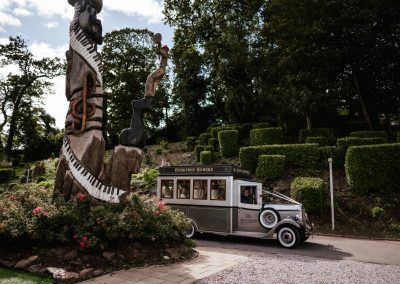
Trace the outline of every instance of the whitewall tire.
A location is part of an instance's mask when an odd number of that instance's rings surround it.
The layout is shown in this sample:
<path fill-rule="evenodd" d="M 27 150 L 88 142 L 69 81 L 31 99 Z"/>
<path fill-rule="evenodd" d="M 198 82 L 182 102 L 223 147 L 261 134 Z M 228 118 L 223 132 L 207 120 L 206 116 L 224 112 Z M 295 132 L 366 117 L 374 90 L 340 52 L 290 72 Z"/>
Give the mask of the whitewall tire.
<path fill-rule="evenodd" d="M 289 248 L 293 248 L 297 246 L 300 242 L 300 235 L 298 230 L 292 226 L 285 226 L 280 228 L 277 234 L 277 238 L 279 243 L 282 247 Z"/>
<path fill-rule="evenodd" d="M 267 229 L 271 229 L 276 226 L 279 221 L 280 221 L 279 214 L 273 209 L 266 209 L 259 214 L 259 221 L 262 227 L 266 228 Z"/>
<path fill-rule="evenodd" d="M 196 226 L 194 222 L 192 221 L 191 220 L 190 227 L 186 232 L 186 236 L 187 238 L 191 238 L 195 235 L 196 231 Z"/>

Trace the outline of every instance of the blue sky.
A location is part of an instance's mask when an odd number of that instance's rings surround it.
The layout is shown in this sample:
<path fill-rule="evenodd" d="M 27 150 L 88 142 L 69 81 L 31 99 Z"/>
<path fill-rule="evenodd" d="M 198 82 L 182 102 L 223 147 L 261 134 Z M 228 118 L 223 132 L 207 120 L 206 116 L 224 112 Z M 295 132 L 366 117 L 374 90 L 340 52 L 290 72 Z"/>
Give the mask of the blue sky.
<path fill-rule="evenodd" d="M 73 15 L 73 8 L 69 5 L 67 0 L 0 0 L 0 43 L 6 43 L 9 36 L 21 35 L 24 39 L 28 40 L 28 44 L 31 51 L 38 57 L 53 57 L 57 56 L 64 59 L 65 52 L 68 48 L 69 34 L 69 23 Z M 103 9 L 99 16 L 102 21 L 103 27 L 103 33 L 109 32 L 116 29 L 127 28 L 146 28 L 154 32 L 160 32 L 163 36 L 163 43 L 172 46 L 173 29 L 163 24 L 162 6 L 163 0 L 103 0 Z M 45 108 L 52 116 L 56 118 L 56 124 L 58 128 L 63 128 L 64 124 L 64 120 L 68 106 L 64 93 L 65 89 L 65 77 L 54 78 L 54 93 L 47 96 L 45 100 Z M 16 69 L 12 66 L 0 70 L 0 75 L 4 75 Z"/>

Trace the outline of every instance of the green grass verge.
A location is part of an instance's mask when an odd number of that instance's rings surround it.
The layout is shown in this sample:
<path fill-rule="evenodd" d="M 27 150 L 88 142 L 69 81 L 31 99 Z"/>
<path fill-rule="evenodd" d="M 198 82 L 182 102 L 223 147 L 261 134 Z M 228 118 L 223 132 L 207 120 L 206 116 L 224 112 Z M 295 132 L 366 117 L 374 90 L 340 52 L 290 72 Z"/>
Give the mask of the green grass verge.
<path fill-rule="evenodd" d="M 51 284 L 55 282 L 49 277 L 17 270 L 4 268 L 0 268 L 0 283 L 3 284 Z"/>

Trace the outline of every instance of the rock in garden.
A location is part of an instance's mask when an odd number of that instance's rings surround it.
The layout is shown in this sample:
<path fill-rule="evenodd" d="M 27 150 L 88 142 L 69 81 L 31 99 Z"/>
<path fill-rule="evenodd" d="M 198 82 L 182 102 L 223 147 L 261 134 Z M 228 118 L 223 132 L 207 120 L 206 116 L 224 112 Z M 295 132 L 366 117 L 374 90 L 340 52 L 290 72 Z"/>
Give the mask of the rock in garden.
<path fill-rule="evenodd" d="M 33 265 L 28 267 L 27 269 L 29 272 L 36 273 L 42 273 L 46 271 L 46 268 L 41 264 L 36 264 L 38 265 Z"/>
<path fill-rule="evenodd" d="M 103 252 L 103 254 L 102 254 L 104 258 L 105 258 L 109 261 L 113 260 L 115 256 L 115 252 Z"/>
<path fill-rule="evenodd" d="M 167 256 L 162 257 L 165 259 L 163 260 L 170 260 L 170 258 L 171 257 Z"/>
<path fill-rule="evenodd" d="M 171 258 L 176 260 L 180 259 L 181 255 L 181 254 L 178 248 L 170 248 L 165 250 L 169 255 Z"/>
<path fill-rule="evenodd" d="M 32 256 L 27 259 L 21 260 L 18 262 L 17 263 L 14 267 L 18 269 L 24 269 L 32 265 L 38 260 L 39 260 L 39 256 L 35 255 L 36 256 Z"/>
<path fill-rule="evenodd" d="M 46 269 L 49 273 L 53 275 L 54 278 L 54 275 L 66 272 L 65 270 L 61 268 L 51 267 L 47 267 Z"/>
<path fill-rule="evenodd" d="M 98 269 L 93 272 L 93 276 L 96 277 L 100 276 L 104 274 L 104 270 L 100 269 Z"/>
<path fill-rule="evenodd" d="M 92 268 L 87 268 L 82 270 L 79 272 L 79 276 L 83 279 L 81 280 L 85 280 L 93 277 L 94 271 L 94 269 Z"/>
<path fill-rule="evenodd" d="M 78 255 L 78 251 L 75 249 L 71 251 L 70 251 L 64 255 L 64 260 L 68 260 L 67 261 L 75 259 Z"/>
<path fill-rule="evenodd" d="M 80 281 L 80 277 L 78 273 L 65 271 L 63 272 L 52 275 L 56 283 L 65 284 L 71 284 Z"/>

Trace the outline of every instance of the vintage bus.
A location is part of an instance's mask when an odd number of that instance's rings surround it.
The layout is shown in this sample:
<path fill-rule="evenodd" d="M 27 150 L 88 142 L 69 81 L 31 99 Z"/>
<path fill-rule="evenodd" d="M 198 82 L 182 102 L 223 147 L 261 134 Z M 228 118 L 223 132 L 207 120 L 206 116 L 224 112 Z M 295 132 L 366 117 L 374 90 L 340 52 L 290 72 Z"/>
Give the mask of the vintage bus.
<path fill-rule="evenodd" d="M 191 221 L 191 229 L 186 236 L 191 237 L 197 232 L 204 232 L 225 235 L 231 235 L 261 238 L 273 238 L 275 234 L 281 246 L 288 248 L 293 248 L 307 239 L 312 232 L 312 226 L 308 222 L 307 216 L 302 205 L 294 200 L 282 194 L 263 191 L 261 182 L 252 181 L 248 171 L 229 165 L 213 165 L 211 166 L 168 166 L 159 168 L 159 175 L 157 183 L 157 196 L 174 209 L 184 212 Z M 285 201 L 277 204 L 262 202 L 263 193 Z"/>

